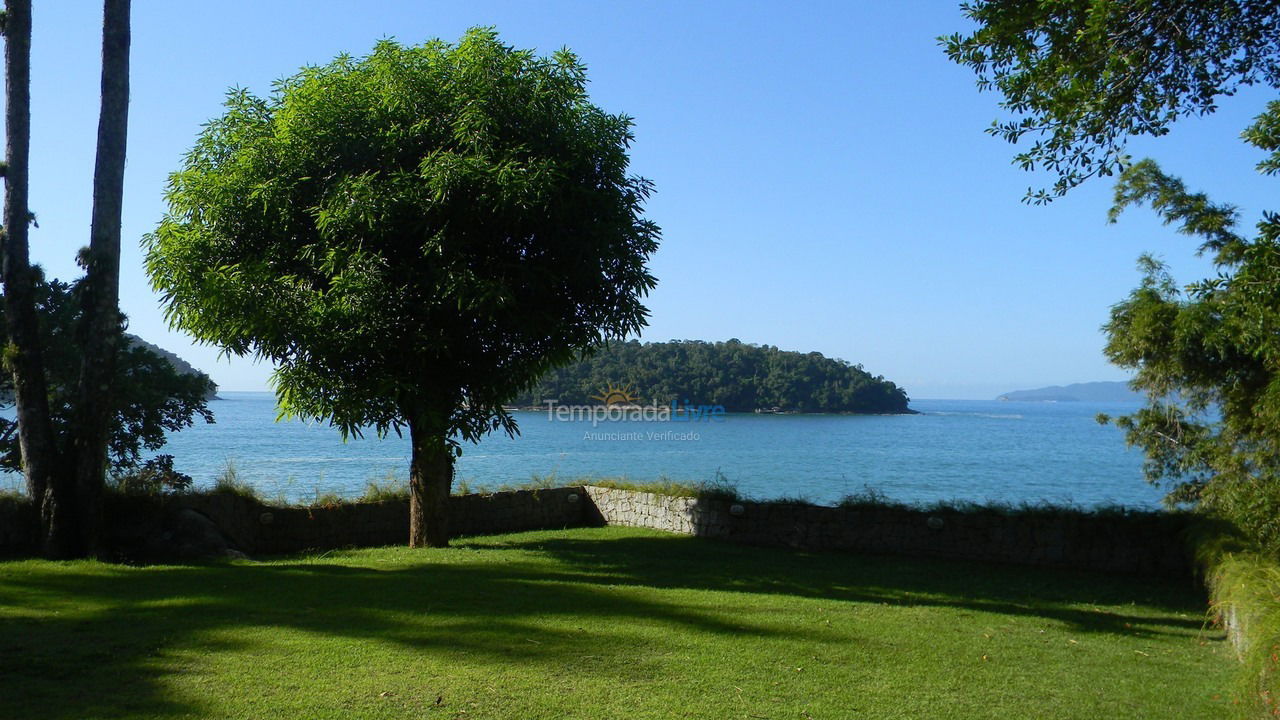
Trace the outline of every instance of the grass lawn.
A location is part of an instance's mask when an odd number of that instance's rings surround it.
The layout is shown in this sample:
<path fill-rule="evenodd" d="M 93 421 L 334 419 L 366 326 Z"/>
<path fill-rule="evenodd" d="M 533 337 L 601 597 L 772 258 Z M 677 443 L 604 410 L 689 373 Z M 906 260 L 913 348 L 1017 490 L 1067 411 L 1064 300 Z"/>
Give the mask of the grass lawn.
<path fill-rule="evenodd" d="M 1218 632 L 1204 629 L 1203 595 L 1192 587 L 1092 574 L 886 557 L 796 554 L 623 528 L 535 532 L 458 540 L 447 550 L 369 549 L 224 564 L 130 567 L 94 563 L 0 562 L 0 718 L 673 718 L 1212 718 L 1228 716 L 1234 656 Z"/>

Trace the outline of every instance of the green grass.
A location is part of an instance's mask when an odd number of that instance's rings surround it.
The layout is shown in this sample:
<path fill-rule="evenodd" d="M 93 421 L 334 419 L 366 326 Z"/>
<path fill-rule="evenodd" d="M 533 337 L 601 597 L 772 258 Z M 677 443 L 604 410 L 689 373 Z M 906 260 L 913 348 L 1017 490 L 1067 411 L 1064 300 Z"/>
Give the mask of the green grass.
<path fill-rule="evenodd" d="M 28 560 L 0 563 L 0 717 L 7 718 L 677 718 L 1216 718 L 1229 714 L 1224 696 L 1236 663 L 1219 633 L 1204 629 L 1204 599 L 1189 585 L 1083 573 L 883 557 L 797 554 L 624 528 L 536 532 L 459 540 L 448 550 L 384 548 L 231 563 L 141 567 Z"/>

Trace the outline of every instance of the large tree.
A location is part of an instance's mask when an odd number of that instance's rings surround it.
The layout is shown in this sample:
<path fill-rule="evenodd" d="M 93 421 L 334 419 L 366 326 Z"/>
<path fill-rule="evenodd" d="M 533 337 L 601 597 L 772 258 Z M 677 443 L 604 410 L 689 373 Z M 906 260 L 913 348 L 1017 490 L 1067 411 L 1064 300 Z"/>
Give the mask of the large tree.
<path fill-rule="evenodd" d="M 29 259 L 28 169 L 30 132 L 30 69 L 31 3 L 27 0 L 8 0 L 5 15 L 5 45 L 7 162 L 3 283 L 7 336 L 5 360 L 13 379 L 20 446 L 28 493 L 40 509 L 42 546 L 47 555 L 63 557 L 102 552 L 101 494 L 107 467 L 108 446 L 114 406 L 113 385 L 121 324 L 118 306 L 120 231 L 127 123 L 130 28 L 130 0 L 104 0 L 102 98 L 95 171 L 90 242 L 79 258 L 86 270 L 81 297 L 84 303 L 76 333 L 79 340 L 78 398 L 74 408 L 75 422 L 59 432 L 51 415 L 47 372 L 36 305 L 38 274 Z"/>
<path fill-rule="evenodd" d="M 546 372 L 609 340 L 641 329 L 647 314 L 639 299 L 656 283 L 645 267 L 660 231 L 641 216 L 650 183 L 628 173 L 632 121 L 589 103 L 584 66 L 566 49 L 546 58 L 504 45 L 490 29 L 474 29 L 455 45 L 436 40 L 414 48 L 383 40 L 363 59 L 344 56 L 279 82 L 266 99 L 240 89 L 229 94 L 224 115 L 210 122 L 170 183 L 168 214 L 147 240 L 147 268 L 175 326 L 235 354 L 252 354 L 278 364 L 272 380 L 283 414 L 328 420 L 348 434 L 409 430 L 412 445 L 410 545 L 447 545 L 446 503 L 460 441 L 475 441 L 493 430 L 517 431 L 503 404 Z"/>
<path fill-rule="evenodd" d="M 65 482 L 66 474 L 58 471 L 58 455 L 50 417 L 35 296 L 39 274 L 29 261 L 29 228 L 32 218 L 29 205 L 31 0 L 7 0 L 4 15 L 6 112 L 6 144 L 3 270 L 6 341 L 3 360 L 12 376 L 22 462 L 28 493 L 40 511 L 43 548 L 52 555 L 69 555 L 73 528 L 69 515 L 70 488 Z"/>
<path fill-rule="evenodd" d="M 119 401 L 114 383 L 123 323 L 119 310 L 119 285 L 123 188 L 128 128 L 130 25 L 130 0 L 104 0 L 104 13 L 101 79 L 101 104 L 94 177 L 90 243 L 80 259 L 86 270 L 80 293 L 82 306 L 78 330 L 81 355 L 75 425 L 69 434 L 73 441 L 75 486 L 80 546 L 94 555 L 101 554 L 102 492 L 108 461 L 108 447 L 115 408 Z"/>
<path fill-rule="evenodd" d="M 951 58 L 976 70 L 981 88 L 998 90 L 1013 118 L 996 121 L 991 131 L 1014 143 L 1031 134 L 1037 141 L 1016 159 L 1028 169 L 1045 169 L 1058 176 L 1051 189 L 1029 192 L 1032 199 L 1046 202 L 1092 176 L 1119 172 L 1111 220 L 1127 207 L 1148 203 L 1165 222 L 1200 240 L 1199 251 L 1210 255 L 1219 273 L 1181 288 L 1158 261 L 1144 256 L 1142 284 L 1114 307 L 1106 327 L 1106 353 L 1113 362 L 1136 371 L 1133 385 L 1147 393 L 1147 405 L 1135 414 L 1117 419 L 1130 442 L 1145 449 L 1147 478 L 1170 485 L 1170 502 L 1193 502 L 1236 521 L 1270 548 L 1280 551 L 1280 216 L 1264 211 L 1253 233 L 1242 232 L 1238 209 L 1192 191 L 1149 159 L 1132 164 L 1125 156 L 1125 141 L 1135 135 L 1163 135 L 1178 117 L 1214 112 L 1221 97 L 1251 83 L 1280 88 L 1280 3 L 1273 0 L 1072 0 L 1060 1 L 992 0 L 963 6 L 979 29 L 942 40 Z M 1256 166 L 1264 175 L 1280 172 L 1280 102 L 1272 101 L 1244 133 L 1245 140 L 1268 154 Z"/>

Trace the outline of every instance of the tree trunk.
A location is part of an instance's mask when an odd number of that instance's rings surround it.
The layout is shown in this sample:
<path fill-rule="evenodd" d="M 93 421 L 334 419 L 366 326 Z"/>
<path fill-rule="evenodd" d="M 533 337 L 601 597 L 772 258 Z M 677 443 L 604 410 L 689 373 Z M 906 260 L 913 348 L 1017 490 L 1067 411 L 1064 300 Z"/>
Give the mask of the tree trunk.
<path fill-rule="evenodd" d="M 114 408 L 112 388 L 118 344 L 120 339 L 119 282 L 122 205 L 128 122 L 130 29 L 130 0 L 104 0 L 100 122 L 98 128 L 90 243 L 85 260 L 86 273 L 81 298 L 80 340 L 82 352 L 75 425 L 73 429 L 78 523 L 83 549 L 94 555 L 102 555 L 102 494 L 107 464 L 108 432 Z"/>
<path fill-rule="evenodd" d="M 21 458 L 29 496 L 41 512 L 41 545 L 46 554 L 57 557 L 74 553 L 72 528 L 66 516 L 71 509 L 69 489 L 57 471 L 57 452 L 52 428 L 34 297 L 36 273 L 29 262 L 29 225 L 31 217 L 28 201 L 30 129 L 30 76 L 31 0 L 9 0 L 5 7 L 5 29 L 6 150 L 3 260 L 0 275 L 3 285 L 8 344 L 4 354 L 6 367 L 13 374 Z"/>
<path fill-rule="evenodd" d="M 449 499 L 453 476 L 454 455 L 447 443 L 444 431 L 434 430 L 430 424 L 415 420 L 409 423 L 412 451 L 410 482 L 410 547 L 447 547 L 449 538 L 447 520 Z"/>

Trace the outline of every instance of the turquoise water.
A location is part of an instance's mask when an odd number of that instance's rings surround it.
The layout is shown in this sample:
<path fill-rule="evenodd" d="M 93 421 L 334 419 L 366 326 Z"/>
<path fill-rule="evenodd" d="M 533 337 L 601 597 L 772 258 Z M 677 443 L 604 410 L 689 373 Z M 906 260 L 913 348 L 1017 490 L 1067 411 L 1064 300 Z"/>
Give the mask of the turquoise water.
<path fill-rule="evenodd" d="M 947 400 L 917 400 L 911 404 L 921 415 L 866 416 L 844 415 L 727 415 L 720 421 L 605 421 L 593 427 L 589 421 L 551 420 L 545 411 L 517 412 L 521 437 L 491 436 L 476 446 L 465 446 L 456 476 L 473 487 L 525 482 L 538 474 L 563 480 L 596 477 L 703 482 L 722 476 L 753 497 L 805 497 L 815 502 L 835 502 L 839 497 L 871 487 L 896 501 L 1068 502 L 1086 506 L 1108 503 L 1137 507 L 1157 507 L 1161 492 L 1143 482 L 1140 452 L 1126 449 L 1119 430 L 1096 424 L 1096 413 L 1120 413 L 1134 406 L 1092 404 Z M 324 425 L 275 420 L 275 403 L 270 393 L 230 392 L 210 405 L 218 421 L 174 434 L 164 452 L 174 455 L 176 465 L 206 487 L 232 461 L 240 476 L 269 496 L 300 500 L 330 492 L 357 497 L 370 479 L 408 476 L 408 438 L 363 438 L 343 443 L 337 431 Z"/>
<path fill-rule="evenodd" d="M 1157 507 L 1161 492 L 1142 481 L 1140 452 L 1126 449 L 1119 430 L 1093 421 L 1098 412 L 1120 413 L 1134 406 L 1078 403 L 1014 403 L 991 401 L 921 400 L 911 402 L 920 415 L 902 416 L 772 415 L 730 414 L 718 422 L 615 421 L 599 423 L 550 420 L 545 411 L 516 413 L 523 434 L 513 440 L 498 434 L 464 450 L 456 475 L 473 487 L 527 482 L 535 474 L 565 481 L 585 477 L 624 477 L 634 480 L 711 481 L 719 473 L 744 492 L 759 498 L 802 497 L 825 504 L 869 486 L 898 501 L 948 500 L 1073 503 L 1078 505 L 1119 504 L 1134 507 Z M 332 427 L 295 421 L 275 422 L 275 405 L 270 393 L 229 393 L 210 405 L 218 421 L 175 434 L 164 451 L 175 455 L 175 466 L 206 486 L 232 461 L 243 478 L 270 496 L 302 501 L 324 492 L 358 497 L 367 482 L 390 474 L 407 478 L 409 447 L 406 438 L 343 440 Z"/>

